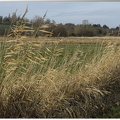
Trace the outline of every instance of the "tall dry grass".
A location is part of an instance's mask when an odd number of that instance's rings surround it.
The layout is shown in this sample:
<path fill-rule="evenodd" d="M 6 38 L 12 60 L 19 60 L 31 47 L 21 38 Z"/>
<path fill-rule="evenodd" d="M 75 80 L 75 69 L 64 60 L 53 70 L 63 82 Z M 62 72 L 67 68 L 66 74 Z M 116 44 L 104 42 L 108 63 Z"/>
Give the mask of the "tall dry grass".
<path fill-rule="evenodd" d="M 19 44 L 12 45 L 8 48 L 3 45 L 4 52 L 2 53 L 1 62 L 1 67 L 2 73 L 1 71 L 0 100 L 0 117 L 3 118 L 82 118 L 99 117 L 103 114 L 104 110 L 112 105 L 112 102 L 119 102 L 120 76 L 120 50 L 118 46 L 109 44 L 104 51 L 102 56 L 98 59 L 94 58 L 91 62 L 86 64 L 85 67 L 78 70 L 73 74 L 67 72 L 67 67 L 71 65 L 71 62 L 74 62 L 74 59 L 77 59 L 76 55 L 74 55 L 78 53 L 73 54 L 73 55 L 68 63 L 63 63 L 59 68 L 58 66 L 55 70 L 52 66 L 56 63 L 54 58 L 57 57 L 53 55 L 49 57 L 42 56 L 37 50 L 41 47 L 39 44 L 35 50 L 36 44 L 31 43 L 27 43 L 21 41 L 21 43 Z M 47 48 L 46 53 L 51 54 L 50 49 Z M 44 67 L 46 67 L 46 72 L 41 72 Z M 49 65 L 45 62 L 50 59 Z"/>
<path fill-rule="evenodd" d="M 66 52 L 63 58 L 64 62 L 58 67 L 54 68 L 56 61 L 56 57 L 61 56 L 62 49 L 57 49 L 56 46 L 53 50 L 48 48 L 45 49 L 44 54 L 40 51 L 43 44 L 34 42 L 34 40 L 30 41 L 25 38 L 16 38 L 12 40 L 5 39 L 1 42 L 0 65 L 0 118 L 89 118 L 93 117 L 97 118 L 100 117 L 107 108 L 111 107 L 112 102 L 120 102 L 120 93 L 119 95 L 120 85 L 120 50 L 117 45 L 113 45 L 109 44 L 103 52 L 102 57 L 101 54 L 94 58 L 91 62 L 86 64 L 83 68 L 75 69 L 76 65 L 75 61 L 78 59 L 78 54 L 79 50 L 73 53 L 70 60 L 66 60 L 68 56 Z M 74 74 L 69 73 L 69 68 L 74 66 Z M 59 43 L 57 41 L 56 45 Z"/>

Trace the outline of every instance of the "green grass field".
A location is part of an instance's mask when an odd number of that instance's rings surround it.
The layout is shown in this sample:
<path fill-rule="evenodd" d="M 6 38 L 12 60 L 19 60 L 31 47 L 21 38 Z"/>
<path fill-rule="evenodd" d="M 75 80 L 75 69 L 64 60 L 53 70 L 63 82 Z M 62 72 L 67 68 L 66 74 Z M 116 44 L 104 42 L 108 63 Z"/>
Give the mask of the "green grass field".
<path fill-rule="evenodd" d="M 0 28 L 4 28 L 5 29 L 10 28 L 10 25 L 0 25 Z"/>

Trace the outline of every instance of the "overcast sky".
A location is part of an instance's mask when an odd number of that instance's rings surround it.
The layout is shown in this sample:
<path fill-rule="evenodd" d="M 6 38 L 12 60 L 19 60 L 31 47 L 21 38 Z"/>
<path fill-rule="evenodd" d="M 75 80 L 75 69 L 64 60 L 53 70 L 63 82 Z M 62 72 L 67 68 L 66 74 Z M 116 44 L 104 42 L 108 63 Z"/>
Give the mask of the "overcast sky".
<path fill-rule="evenodd" d="M 120 22 L 120 2 L 79 2 L 81 1 L 75 2 L 64 2 L 53 1 L 46 2 L 48 1 L 43 2 L 41 1 L 16 1 L 10 2 L 4 1 L 0 1 L 0 16 L 8 16 L 9 12 L 12 16 L 12 13 L 16 11 L 17 8 L 17 15 L 23 14 L 28 4 L 28 12 L 26 16 L 26 18 L 33 19 L 35 15 L 41 16 L 42 17 L 47 10 L 47 17 L 45 18 L 50 18 L 51 20 L 55 20 L 57 24 L 59 23 L 63 23 L 63 24 L 67 23 L 82 24 L 83 19 L 84 20 L 88 20 L 90 24 L 99 24 L 103 25 L 105 24 L 111 28 L 111 27 L 115 27 L 119 26 Z"/>

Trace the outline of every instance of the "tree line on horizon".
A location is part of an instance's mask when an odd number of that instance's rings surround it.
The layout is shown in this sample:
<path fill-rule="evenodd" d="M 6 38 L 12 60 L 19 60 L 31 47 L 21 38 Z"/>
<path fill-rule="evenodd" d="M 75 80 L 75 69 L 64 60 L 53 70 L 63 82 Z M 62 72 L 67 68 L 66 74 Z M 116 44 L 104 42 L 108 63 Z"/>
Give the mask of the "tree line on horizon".
<path fill-rule="evenodd" d="M 50 18 L 44 19 L 43 18 L 39 16 L 35 16 L 32 20 L 30 20 L 26 18 L 23 19 L 23 22 L 27 23 L 31 23 L 26 25 L 29 27 L 31 27 L 32 26 L 35 30 L 41 21 L 42 24 L 48 24 L 49 26 L 49 28 L 45 28 L 45 30 L 53 33 L 52 36 L 55 37 L 59 36 L 60 37 L 70 37 L 72 36 L 77 37 L 81 37 L 81 36 L 85 37 L 102 36 L 119 36 L 120 34 L 120 28 L 118 27 L 114 28 L 110 28 L 106 25 L 101 26 L 100 24 L 92 24 L 86 23 L 76 25 L 73 23 L 68 23 L 64 24 L 60 23 L 61 24 L 55 24 L 57 23 L 53 20 L 48 19 Z M 6 35 L 9 32 L 7 32 L 11 25 L 16 24 L 12 22 L 16 19 L 19 20 L 20 18 L 20 16 L 16 16 L 16 15 L 14 12 L 11 17 L 10 13 L 8 16 L 4 17 L 0 16 L 0 36 Z M 39 32 L 38 31 L 37 36 L 41 36 L 43 35 L 44 37 L 44 34 L 42 34 Z M 85 22 L 85 20 L 83 21 Z"/>

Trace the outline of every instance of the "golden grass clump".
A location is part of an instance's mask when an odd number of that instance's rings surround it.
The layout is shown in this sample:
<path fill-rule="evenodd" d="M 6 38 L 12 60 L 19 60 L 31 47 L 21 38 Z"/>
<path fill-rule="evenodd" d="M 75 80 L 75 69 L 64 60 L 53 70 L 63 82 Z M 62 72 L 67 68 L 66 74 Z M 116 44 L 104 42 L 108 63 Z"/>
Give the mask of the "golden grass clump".
<path fill-rule="evenodd" d="M 63 49 L 57 47 L 61 41 L 63 45 L 64 44 L 73 42 L 70 37 L 67 42 L 62 40 L 56 42 L 56 40 L 49 41 L 47 37 L 47 40 L 40 41 L 40 42 L 35 39 L 32 40 L 24 37 L 20 38 L 21 32 L 17 32 L 19 28 L 19 31 L 23 30 L 25 26 L 21 24 L 19 25 L 17 24 L 13 30 L 11 34 L 15 34 L 16 38 L 6 38 L 1 41 L 0 48 L 1 49 L 0 54 L 0 102 L 0 118 L 97 118 L 101 117 L 105 110 L 109 108 L 114 103 L 120 101 L 120 53 L 119 44 L 115 45 L 108 44 L 102 54 L 95 56 L 93 60 L 78 69 L 76 64 L 80 64 L 78 56 L 83 54 L 81 50 L 76 49 L 72 56 L 68 59 L 70 53 L 65 53 L 63 57 L 62 54 Z M 79 41 L 80 45 L 81 44 L 94 44 L 93 39 L 96 39 L 96 38 L 88 38 L 92 41 Z M 58 56 L 62 56 L 63 60 L 61 65 L 56 67 L 56 61 Z M 40 21 L 39 27 L 35 32 L 35 38 L 42 25 Z M 27 8 L 26 10 L 22 18 L 23 18 L 27 12 Z M 50 44 L 43 46 L 45 42 Z M 97 37 L 97 39 L 97 43 L 101 44 L 100 43 Z M 72 74 L 71 69 L 75 70 Z M 75 40 L 75 45 L 78 41 Z M 54 46 L 55 45 L 54 49 L 50 46 Z M 42 17 L 45 18 L 46 14 Z M 80 39 L 81 38 L 73 38 L 76 39 Z M 46 30 L 42 32 L 47 32 Z M 102 45 L 104 43 L 102 40 Z M 44 47 L 44 51 L 42 48 Z"/>
<path fill-rule="evenodd" d="M 120 53 L 118 47 L 109 45 L 105 50 L 104 53 L 99 60 L 96 61 L 95 58 L 90 64 L 86 64 L 84 68 L 79 70 L 74 74 L 67 73 L 64 65 L 60 67 L 55 69 L 48 67 L 46 72 L 43 74 L 40 73 L 40 71 L 34 72 L 36 64 L 32 61 L 29 62 L 29 66 L 26 67 L 26 72 L 23 74 L 15 75 L 18 73 L 14 73 L 10 78 L 5 76 L 3 79 L 6 79 L 6 83 L 2 84 L 0 98 L 1 96 L 0 103 L 1 108 L 0 117 L 3 118 L 81 118 L 100 117 L 106 108 L 107 108 L 114 102 L 119 102 L 120 99 L 118 97 L 119 95 L 120 83 Z"/>

